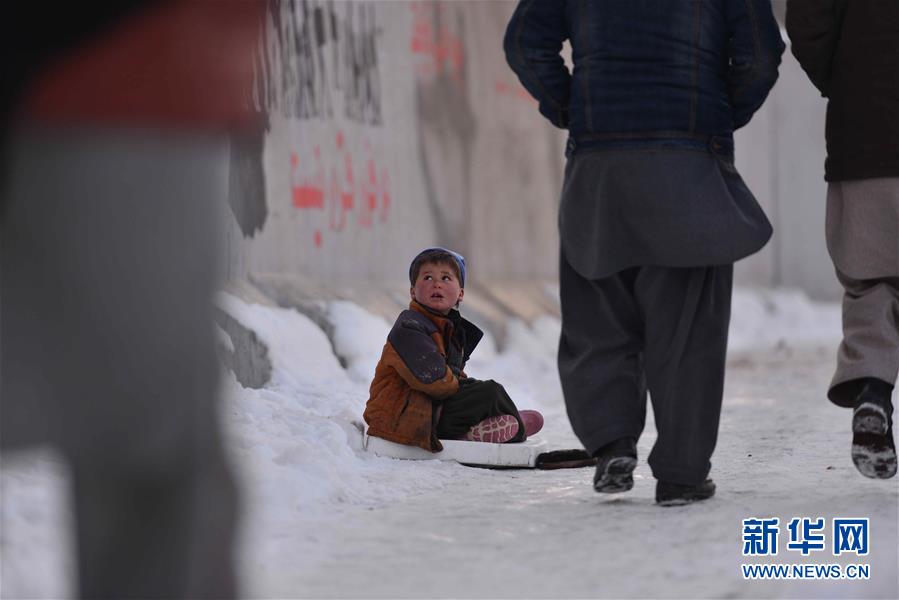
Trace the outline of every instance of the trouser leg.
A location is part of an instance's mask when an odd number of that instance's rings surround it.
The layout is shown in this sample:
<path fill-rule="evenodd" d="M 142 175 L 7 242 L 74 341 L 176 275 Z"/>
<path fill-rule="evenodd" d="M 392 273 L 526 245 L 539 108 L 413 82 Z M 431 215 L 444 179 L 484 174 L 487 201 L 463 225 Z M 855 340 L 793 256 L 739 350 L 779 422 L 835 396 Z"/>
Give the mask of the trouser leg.
<path fill-rule="evenodd" d="M 37 134 L 17 149 L 12 188 L 2 219 L 2 390 L 4 446 L 46 441 L 57 444 L 72 466 L 80 596 L 85 597 L 228 597 L 236 594 L 231 555 L 236 512 L 236 491 L 219 438 L 217 406 L 218 379 L 210 305 L 215 286 L 217 258 L 215 207 L 225 193 L 227 147 L 220 142 L 186 137 L 82 132 L 74 135 Z"/>
<path fill-rule="evenodd" d="M 642 364 L 642 322 L 633 296 L 632 283 L 637 270 L 631 269 L 600 280 L 590 280 L 577 273 L 568 263 L 562 251 L 560 265 L 560 283 L 562 328 L 558 357 L 558 366 L 568 414 L 573 430 L 591 455 L 610 442 L 623 437 L 638 438 L 644 426 L 646 405 L 646 390 Z"/>
<path fill-rule="evenodd" d="M 526 436 L 524 426 L 516 406 L 502 385 L 492 380 L 477 380 L 469 378 L 460 380 L 460 388 L 456 393 L 441 402 L 440 415 L 436 431 L 440 439 L 460 439 L 476 424 L 490 417 L 504 415 L 511 415 L 518 421 L 519 431 L 510 441 L 523 441 Z"/>
<path fill-rule="evenodd" d="M 892 385 L 896 380 L 899 369 L 899 277 L 887 277 L 875 279 L 856 279 L 837 270 L 837 276 L 844 289 L 842 308 L 843 328 L 843 338 L 838 350 L 837 365 L 828 393 L 830 400 L 839 406 L 852 407 L 860 389 L 859 380 L 863 378 L 876 378 Z"/>
<path fill-rule="evenodd" d="M 710 459 L 716 444 L 723 390 L 732 285 L 732 265 L 713 267 L 687 268 L 643 267 L 636 279 L 635 291 L 645 322 L 645 364 L 647 381 L 654 412 L 658 438 L 648 459 L 656 479 L 688 485 L 702 483 L 711 468 Z"/>

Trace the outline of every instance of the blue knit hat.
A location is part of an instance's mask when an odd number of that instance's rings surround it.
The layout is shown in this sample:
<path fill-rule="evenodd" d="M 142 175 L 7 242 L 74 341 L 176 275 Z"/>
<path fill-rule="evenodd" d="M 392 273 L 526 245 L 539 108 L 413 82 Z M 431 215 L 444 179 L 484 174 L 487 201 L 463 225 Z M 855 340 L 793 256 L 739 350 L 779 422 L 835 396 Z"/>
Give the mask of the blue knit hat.
<path fill-rule="evenodd" d="M 409 273 L 410 282 L 414 287 L 416 274 L 414 271 L 416 265 L 428 262 L 444 260 L 450 258 L 454 260 L 459 269 L 460 287 L 464 288 L 466 276 L 466 265 L 464 257 L 460 254 L 451 250 L 441 247 L 430 247 L 419 252 L 410 264 Z"/>

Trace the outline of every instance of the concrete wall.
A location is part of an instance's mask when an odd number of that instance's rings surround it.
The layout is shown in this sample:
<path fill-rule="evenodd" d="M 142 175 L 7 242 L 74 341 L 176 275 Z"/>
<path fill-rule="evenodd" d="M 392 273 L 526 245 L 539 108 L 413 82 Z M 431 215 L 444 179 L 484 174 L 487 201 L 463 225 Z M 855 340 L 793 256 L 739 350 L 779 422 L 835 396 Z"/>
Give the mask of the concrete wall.
<path fill-rule="evenodd" d="M 466 297 L 469 308 L 485 313 L 514 309 L 527 318 L 553 308 L 552 294 L 545 291 L 557 275 L 557 207 L 563 167 L 564 134 L 545 122 L 506 64 L 500 44 L 514 1 L 431 2 L 340 2 L 310 0 L 277 3 L 268 18 L 266 42 L 260 49 L 256 103 L 272 115 L 265 138 L 237 143 L 232 159 L 232 207 L 235 218 L 227 234 L 231 287 L 250 283 L 281 304 L 294 305 L 312 297 L 364 297 L 377 312 L 390 313 L 407 298 L 406 265 L 421 247 L 447 244 L 468 256 L 471 275 Z M 780 82 L 758 117 L 737 136 L 737 164 L 776 226 L 775 240 L 762 252 L 737 266 L 738 284 L 799 286 L 818 297 L 834 297 L 836 288 L 823 243 L 823 104 L 791 56 L 786 56 Z"/>
<path fill-rule="evenodd" d="M 229 240 L 232 277 L 305 277 L 322 283 L 356 285 L 361 280 L 403 285 L 407 262 L 422 247 L 438 244 L 451 246 L 470 256 L 474 280 L 497 274 L 514 279 L 555 277 L 555 204 L 561 180 L 563 135 L 537 117 L 535 106 L 504 64 L 500 38 L 513 5 L 507 2 L 448 3 L 422 2 L 303 2 L 291 13 L 291 3 L 282 3 L 270 19 L 256 101 L 271 112 L 270 128 L 264 140 L 263 167 L 267 213 L 264 226 L 251 238 L 234 229 Z"/>

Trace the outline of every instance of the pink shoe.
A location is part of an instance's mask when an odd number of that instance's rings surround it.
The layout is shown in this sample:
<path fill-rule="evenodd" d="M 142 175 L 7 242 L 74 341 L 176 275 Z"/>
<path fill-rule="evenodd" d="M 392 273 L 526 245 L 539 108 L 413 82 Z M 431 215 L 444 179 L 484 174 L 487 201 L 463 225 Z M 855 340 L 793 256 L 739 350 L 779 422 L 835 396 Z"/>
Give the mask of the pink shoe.
<path fill-rule="evenodd" d="M 541 413 L 535 410 L 520 410 L 519 414 L 524 425 L 526 436 L 529 437 L 539 432 L 542 428 L 544 424 L 544 419 Z"/>
<path fill-rule="evenodd" d="M 512 415 L 501 415 L 488 418 L 473 426 L 466 434 L 463 439 L 470 441 L 497 443 L 505 443 L 512 439 L 518 433 L 519 427 L 517 420 Z"/>

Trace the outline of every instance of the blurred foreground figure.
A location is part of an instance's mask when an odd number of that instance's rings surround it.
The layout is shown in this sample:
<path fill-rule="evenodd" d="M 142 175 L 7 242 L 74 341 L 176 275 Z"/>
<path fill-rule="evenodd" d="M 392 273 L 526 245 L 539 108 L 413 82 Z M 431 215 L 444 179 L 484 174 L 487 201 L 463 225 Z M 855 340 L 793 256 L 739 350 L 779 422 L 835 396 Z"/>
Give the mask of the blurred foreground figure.
<path fill-rule="evenodd" d="M 593 487 L 603 494 L 631 490 L 636 459 L 636 443 L 644 428 L 647 386 L 651 395 L 658 437 L 648 461 L 657 482 L 656 501 L 665 506 L 710 498 L 716 489 L 709 475 L 721 409 L 734 262 L 761 249 L 773 233 L 769 221 L 734 167 L 733 131 L 747 124 L 774 84 L 784 46 L 768 0 L 650 1 L 595 0 L 590 2 L 522 0 L 508 25 L 504 44 L 508 62 L 548 120 L 569 132 L 566 169 L 560 209 L 562 331 L 558 360 L 565 400 L 574 431 L 598 461 Z M 571 44 L 574 69 L 570 74 L 559 53 L 566 38 Z"/>
<path fill-rule="evenodd" d="M 227 196 L 229 135 L 258 125 L 248 109 L 253 45 L 263 6 L 254 1 L 196 2 L 125 2 L 112 12 L 75 3 L 40 16 L 19 5 L 5 23 L 3 166 L 0 205 L 0 334 L 0 399 L 3 451 L 43 443 L 57 446 L 71 466 L 81 598 L 228 598 L 236 595 L 232 550 L 237 512 L 236 488 L 222 448 L 217 410 L 218 371 L 214 350 L 211 299 L 218 278 L 217 215 Z"/>
<path fill-rule="evenodd" d="M 793 52 L 810 79 L 827 100 L 825 178 L 828 183 L 826 217 L 826 243 L 843 291 L 843 340 L 839 348 L 836 371 L 827 394 L 837 406 L 853 408 L 852 460 L 865 477 L 886 479 L 896 475 L 897 461 L 893 433 L 891 396 L 899 368 L 899 2 L 892 0 L 789 0 L 787 7 L 787 28 Z"/>

